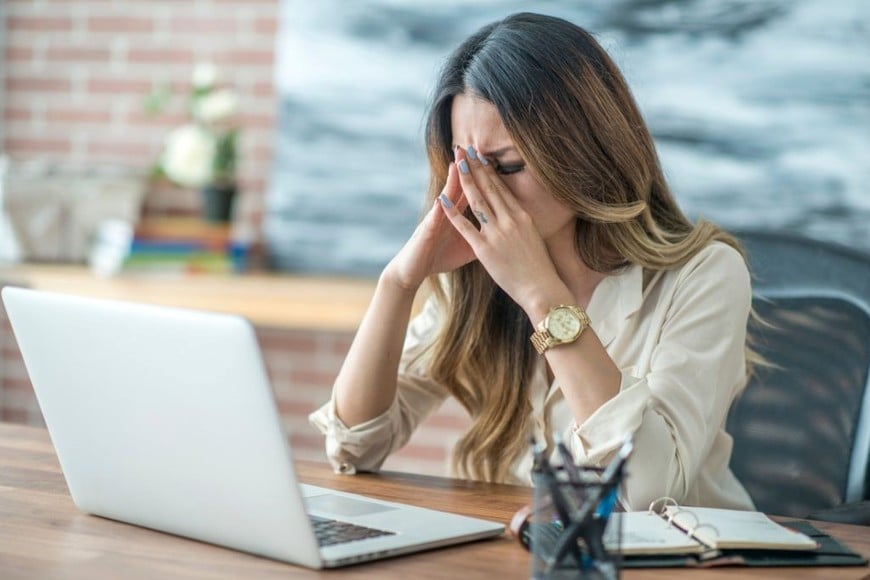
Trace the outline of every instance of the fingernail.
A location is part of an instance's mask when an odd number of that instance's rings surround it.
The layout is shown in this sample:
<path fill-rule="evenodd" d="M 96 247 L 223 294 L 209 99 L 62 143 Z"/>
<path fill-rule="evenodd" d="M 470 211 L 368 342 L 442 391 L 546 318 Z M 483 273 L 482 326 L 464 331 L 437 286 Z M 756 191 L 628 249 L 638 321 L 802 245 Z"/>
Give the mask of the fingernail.
<path fill-rule="evenodd" d="M 477 152 L 475 150 L 473 146 L 470 146 L 466 149 L 468 157 L 473 160 L 478 158 Z"/>
<path fill-rule="evenodd" d="M 484 156 L 480 155 L 478 156 L 481 163 L 481 164 L 485 166 L 490 164 L 489 163 L 488 161 Z"/>
<path fill-rule="evenodd" d="M 464 174 L 468 174 L 469 172 L 469 168 L 466 160 L 464 159 L 459 161 L 458 166 L 460 170 L 460 172 Z"/>
<path fill-rule="evenodd" d="M 460 146 L 456 145 L 453 149 L 454 160 L 456 160 L 458 153 L 460 149 Z"/>
<path fill-rule="evenodd" d="M 439 198 L 442 204 L 445 208 L 451 208 L 453 207 L 453 203 L 448 199 L 444 193 L 440 194 Z"/>

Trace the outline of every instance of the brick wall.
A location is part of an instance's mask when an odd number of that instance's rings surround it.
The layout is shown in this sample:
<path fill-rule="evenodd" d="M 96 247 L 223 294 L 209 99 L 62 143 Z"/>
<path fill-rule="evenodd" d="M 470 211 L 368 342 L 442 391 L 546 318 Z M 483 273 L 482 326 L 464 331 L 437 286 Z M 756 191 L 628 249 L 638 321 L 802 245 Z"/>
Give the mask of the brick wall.
<path fill-rule="evenodd" d="M 40 158 L 79 165 L 116 164 L 140 170 L 148 169 L 168 131 L 186 120 L 183 96 L 188 93 L 193 66 L 200 62 L 212 62 L 219 67 L 225 82 L 239 91 L 241 112 L 240 187 L 243 194 L 236 219 L 258 223 L 262 213 L 263 194 L 271 160 L 272 132 L 276 108 L 273 80 L 274 49 L 279 0 L 77 0 L 5 0 L 6 25 L 3 60 L 5 75 L 5 104 L 3 112 L 2 150 L 15 160 Z M 176 96 L 172 108 L 157 116 L 145 115 L 142 97 L 164 83 L 170 83 Z"/>
<path fill-rule="evenodd" d="M 223 78 L 240 92 L 242 133 L 240 170 L 242 199 L 234 220 L 259 225 L 271 155 L 272 131 L 277 107 L 272 83 L 279 0 L 3 0 L 6 20 L 2 59 L 4 83 L 2 150 L 15 160 L 41 159 L 84 166 L 115 164 L 142 171 L 152 163 L 168 130 L 185 120 L 181 96 L 187 93 L 194 64 L 211 60 L 221 69 Z M 323 439 L 307 424 L 306 415 L 326 400 L 351 336 L 338 333 L 258 329 L 259 337 L 284 420 L 299 458 L 323 460 Z M 388 468 L 443 475 L 449 450 L 468 421 L 455 403 L 449 403 L 422 427 L 405 449 L 387 462 Z M 43 422 L 8 322 L 3 314 L 0 318 L 0 420 L 39 425 Z M 163 82 L 170 82 L 178 96 L 175 109 L 154 118 L 143 114 L 142 97 Z M 167 191 L 154 191 L 151 199 L 167 199 Z"/>

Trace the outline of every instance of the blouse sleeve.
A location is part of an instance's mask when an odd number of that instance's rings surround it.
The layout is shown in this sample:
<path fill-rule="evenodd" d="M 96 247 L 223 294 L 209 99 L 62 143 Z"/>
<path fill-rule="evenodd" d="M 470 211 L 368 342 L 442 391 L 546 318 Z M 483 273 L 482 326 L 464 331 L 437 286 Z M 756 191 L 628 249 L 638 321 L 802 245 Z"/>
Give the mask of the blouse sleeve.
<path fill-rule="evenodd" d="M 680 274 L 645 376 L 633 377 L 630 369 L 623 370 L 619 394 L 603 405 L 581 425 L 573 425 L 567 439 L 579 461 L 599 465 L 607 462 L 621 444 L 627 433 L 634 433 L 635 449 L 629 464 L 623 499 L 628 509 L 646 509 L 650 502 L 664 495 L 683 501 L 724 422 L 733 398 L 745 382 L 745 356 L 746 326 L 751 306 L 750 278 L 743 258 L 730 247 L 716 244 L 713 251 L 703 252 L 683 268 Z"/>
<path fill-rule="evenodd" d="M 359 471 L 377 471 L 390 454 L 405 445 L 418 425 L 441 405 L 448 395 L 447 390 L 427 376 L 424 350 L 430 344 L 437 329 L 438 317 L 434 303 L 431 299 L 426 302 L 422 311 L 410 322 L 399 367 L 396 397 L 388 410 L 379 416 L 352 427 L 347 427 L 336 414 L 334 394 L 328 402 L 309 416 L 310 423 L 326 436 L 326 455 L 336 472 L 353 473 Z"/>

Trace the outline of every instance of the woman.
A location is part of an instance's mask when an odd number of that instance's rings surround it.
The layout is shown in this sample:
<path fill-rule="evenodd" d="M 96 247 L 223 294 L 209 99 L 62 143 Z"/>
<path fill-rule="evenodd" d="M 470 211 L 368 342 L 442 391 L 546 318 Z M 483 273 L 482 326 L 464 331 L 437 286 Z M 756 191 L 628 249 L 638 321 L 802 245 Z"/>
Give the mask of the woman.
<path fill-rule="evenodd" d="M 623 77 L 605 52 L 586 31 L 562 19 L 522 12 L 482 28 L 457 48 L 443 68 L 430 108 L 426 133 L 432 205 L 409 241 L 382 272 L 371 303 L 335 383 L 332 400 L 310 418 L 327 437 L 327 455 L 338 471 L 377 470 L 390 453 L 405 444 L 416 426 L 448 396 L 456 397 L 473 418 L 473 425 L 454 448 L 453 468 L 459 476 L 498 482 L 530 483 L 529 434 L 552 443 L 552 433 L 559 432 L 579 463 L 605 465 L 629 432 L 636 443 L 621 501 L 627 509 L 645 509 L 652 500 L 667 495 L 684 504 L 741 509 L 753 508 L 749 496 L 728 467 L 732 441 L 723 429 L 728 408 L 747 380 L 746 327 L 751 305 L 750 281 L 743 256 L 735 240 L 709 222 L 690 223 L 670 195 L 649 133 Z M 414 297 L 427 278 L 434 290 L 422 312 L 409 324 Z"/>

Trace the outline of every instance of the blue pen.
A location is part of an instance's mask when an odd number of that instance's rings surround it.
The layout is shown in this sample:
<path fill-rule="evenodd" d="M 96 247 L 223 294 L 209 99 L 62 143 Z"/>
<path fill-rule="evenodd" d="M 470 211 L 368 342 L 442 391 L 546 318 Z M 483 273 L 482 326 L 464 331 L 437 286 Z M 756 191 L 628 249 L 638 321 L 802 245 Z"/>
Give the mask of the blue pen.
<path fill-rule="evenodd" d="M 617 488 L 613 488 L 608 495 L 601 500 L 596 510 L 595 516 L 604 519 L 609 518 L 615 507 L 617 500 Z"/>

